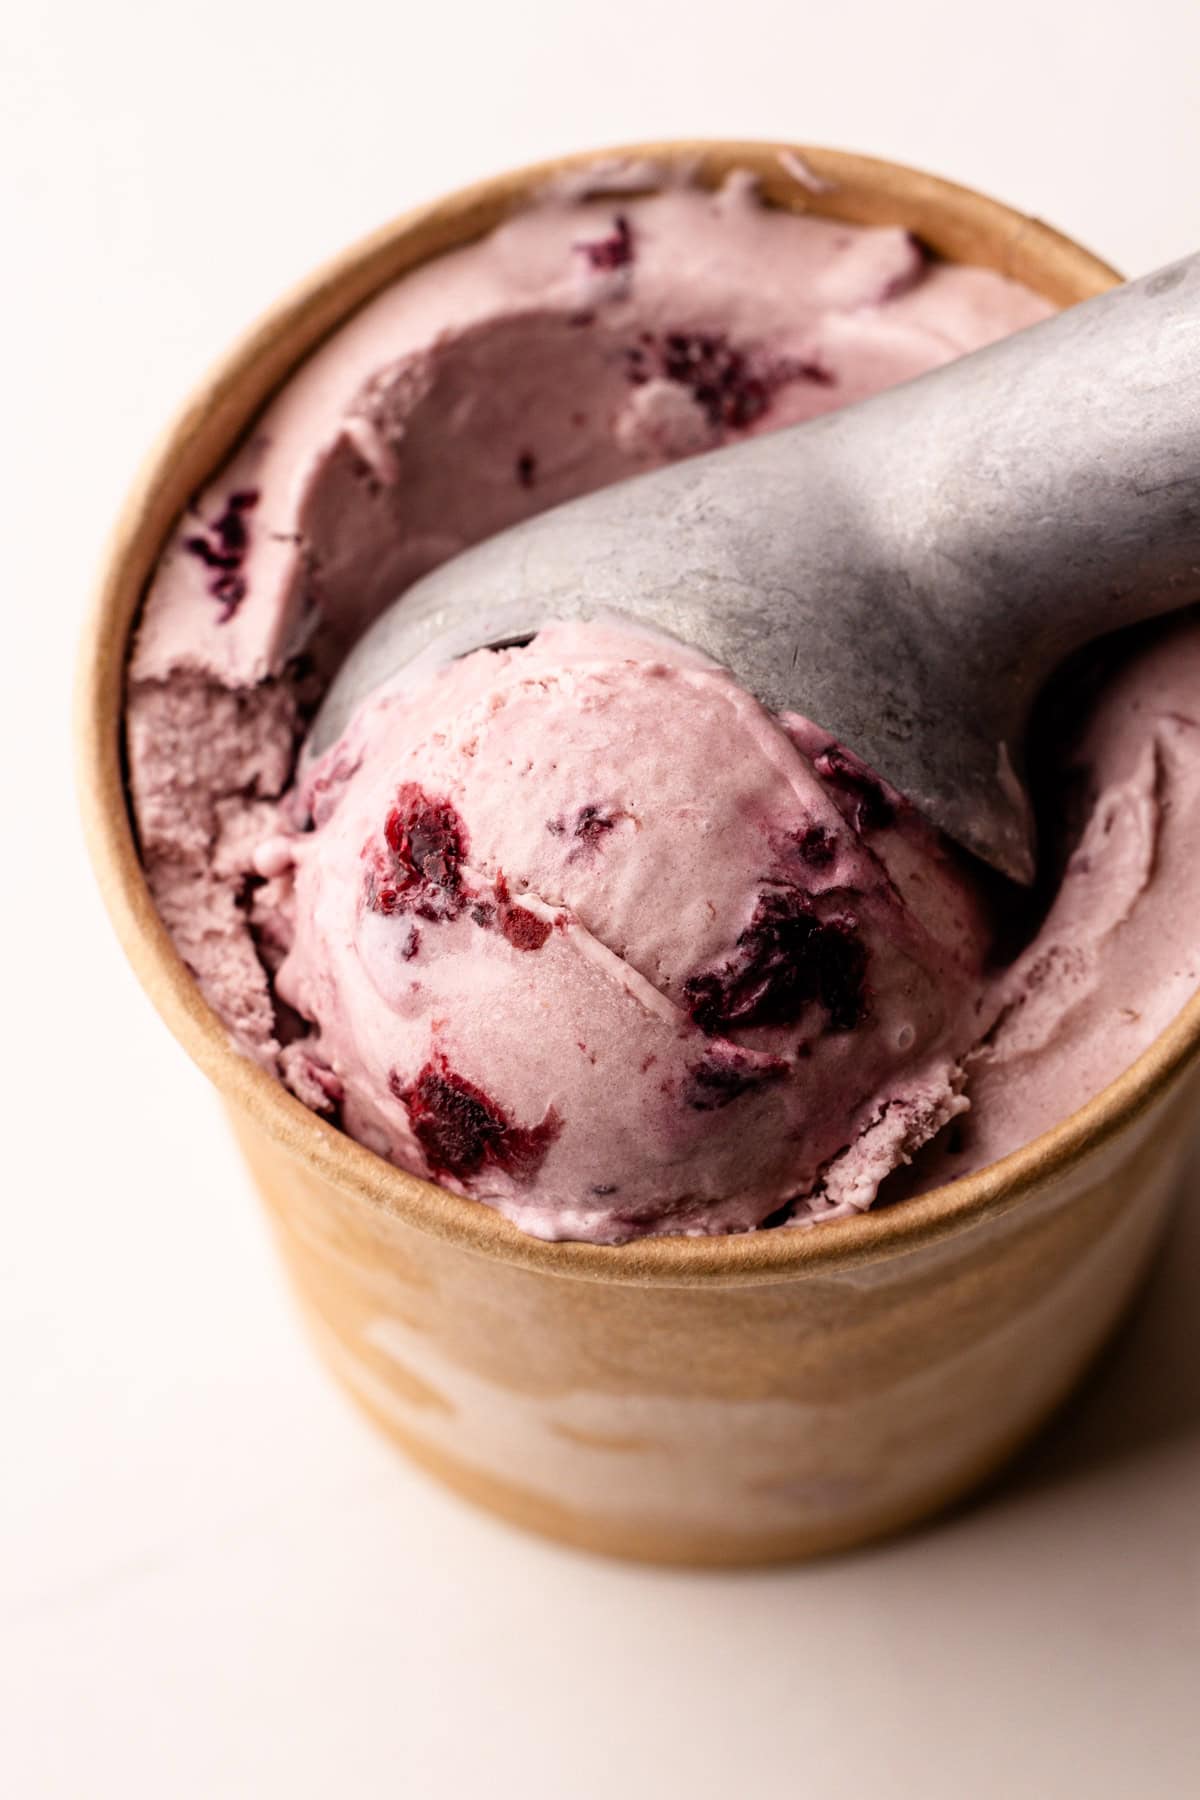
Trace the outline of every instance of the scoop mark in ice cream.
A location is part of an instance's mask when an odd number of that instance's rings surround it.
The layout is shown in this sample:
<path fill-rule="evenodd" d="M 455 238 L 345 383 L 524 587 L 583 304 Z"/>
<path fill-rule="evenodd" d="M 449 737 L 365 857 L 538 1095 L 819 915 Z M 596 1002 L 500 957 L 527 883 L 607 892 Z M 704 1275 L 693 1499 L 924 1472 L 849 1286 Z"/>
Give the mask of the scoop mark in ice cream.
<path fill-rule="evenodd" d="M 866 952 L 853 919 L 847 914 L 819 919 L 808 897 L 795 888 L 762 891 L 752 921 L 737 938 L 735 954 L 719 967 L 692 976 L 684 983 L 684 996 L 694 1021 L 708 1036 L 754 1026 L 791 1024 L 815 1000 L 827 1010 L 831 1031 L 853 1031 L 866 1017 Z"/>
<path fill-rule="evenodd" d="M 685 1105 L 696 1111 L 705 1112 L 719 1110 L 744 1095 L 781 1080 L 788 1074 L 788 1064 L 780 1058 L 757 1055 L 731 1044 L 717 1043 L 710 1047 L 703 1058 L 690 1066 L 682 1095 Z"/>
<path fill-rule="evenodd" d="M 401 788 L 384 824 L 384 850 L 375 847 L 366 885 L 367 908 L 387 916 L 410 911 L 432 922 L 455 918 L 464 904 L 460 866 L 466 851 L 466 835 L 459 815 L 447 801 L 432 798 L 413 783 Z"/>
<path fill-rule="evenodd" d="M 552 1107 L 539 1126 L 518 1127 L 488 1094 L 452 1069 L 444 1055 L 438 1054 L 423 1066 L 410 1088 L 405 1085 L 396 1070 L 389 1075 L 389 1089 L 404 1104 L 413 1131 L 431 1173 L 466 1180 L 490 1165 L 523 1182 L 534 1178 L 562 1126 Z"/>
<path fill-rule="evenodd" d="M 210 572 L 209 593 L 221 603 L 220 622 L 225 623 L 233 616 L 246 594 L 246 582 L 241 572 L 250 544 L 250 534 L 246 516 L 258 504 L 259 496 L 257 490 L 243 489 L 231 493 L 222 512 L 204 526 L 204 532 L 191 535 L 183 540 L 183 550 L 199 560 Z"/>

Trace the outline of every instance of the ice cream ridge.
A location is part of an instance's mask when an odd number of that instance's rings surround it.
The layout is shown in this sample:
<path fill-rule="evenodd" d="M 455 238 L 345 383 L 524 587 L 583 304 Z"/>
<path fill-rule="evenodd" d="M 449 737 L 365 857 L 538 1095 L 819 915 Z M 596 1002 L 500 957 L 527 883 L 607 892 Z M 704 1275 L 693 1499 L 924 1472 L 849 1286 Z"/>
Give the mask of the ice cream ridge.
<path fill-rule="evenodd" d="M 1197 986 L 1200 958 L 1186 897 L 1200 867 L 1200 622 L 1191 614 L 1094 651 L 1052 696 L 1042 737 L 1043 886 L 1029 901 L 981 874 L 855 755 L 808 719 L 773 715 L 703 654 L 620 615 L 547 627 L 529 643 L 398 676 L 376 692 L 319 761 L 298 754 L 315 703 L 344 651 L 404 586 L 460 549 L 544 507 L 665 461 L 808 419 L 935 366 L 1047 314 L 1046 302 L 996 273 L 934 262 L 907 233 L 775 211 L 740 177 L 713 194 L 681 182 L 632 196 L 599 172 L 590 192 L 550 193 L 483 240 L 410 274 L 361 310 L 295 373 L 172 535 L 149 591 L 130 667 L 129 775 L 143 859 L 156 901 L 181 953 L 239 1046 L 370 1149 L 547 1237 L 618 1243 L 650 1232 L 714 1233 L 825 1222 L 965 1172 L 1022 1145 L 1121 1072 Z"/>

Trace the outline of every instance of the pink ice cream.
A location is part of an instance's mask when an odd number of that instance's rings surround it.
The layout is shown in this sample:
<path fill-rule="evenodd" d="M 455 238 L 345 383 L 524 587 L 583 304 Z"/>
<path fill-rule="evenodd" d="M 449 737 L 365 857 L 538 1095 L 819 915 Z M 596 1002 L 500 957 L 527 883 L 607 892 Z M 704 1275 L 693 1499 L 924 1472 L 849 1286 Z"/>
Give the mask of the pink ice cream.
<path fill-rule="evenodd" d="M 965 1059 L 968 1110 L 894 1190 L 931 1186 L 995 1161 L 1065 1118 L 1121 1073 L 1171 1021 L 1200 986 L 1200 942 L 1195 895 L 1200 873 L 1200 610 L 1194 608 L 1171 621 L 1117 638 L 1087 654 L 1078 669 L 1059 683 L 1046 744 L 1051 766 L 1043 787 L 1043 888 L 1053 896 L 1030 940 L 1010 964 L 993 970 L 984 1006 L 994 1023 Z"/>
<path fill-rule="evenodd" d="M 337 1075 L 347 1129 L 394 1160 L 495 1205 L 535 1234 L 615 1240 L 648 1230 L 721 1231 L 751 1227 L 790 1203 L 821 1213 L 870 1203 L 882 1176 L 961 1108 L 959 1055 L 977 1037 L 984 928 L 972 891 L 929 829 L 814 727 L 773 719 L 721 669 L 670 641 L 598 624 L 550 627 L 527 650 L 476 653 L 412 689 L 402 680 L 378 694 L 301 789 L 315 829 L 269 842 L 258 854 L 263 870 L 295 869 L 292 949 L 276 976 L 276 993 L 320 1029 L 304 1050 Z"/>
<path fill-rule="evenodd" d="M 292 785 L 305 720 L 340 652 L 405 584 L 462 547 L 542 507 L 666 460 L 810 417 L 901 380 L 1044 315 L 1045 303 L 994 273 L 933 264 L 908 235 L 765 210 L 744 180 L 713 196 L 680 186 L 643 198 L 614 197 L 599 177 L 594 198 L 551 196 L 483 241 L 416 272 L 363 309 L 294 375 L 172 538 L 150 591 L 131 663 L 130 783 L 148 879 L 177 944 L 240 1047 L 383 1156 L 502 1210 L 528 1231 L 609 1242 L 651 1231 L 712 1232 L 833 1217 L 1006 1153 L 1087 1097 L 1131 1060 L 1200 980 L 1183 898 L 1200 863 L 1200 625 L 1143 634 L 1088 705 L 1064 687 L 1075 734 L 1046 766 L 1047 862 L 1062 880 L 1042 927 L 1014 957 L 1015 901 L 996 941 L 974 877 L 908 807 L 810 723 L 775 719 L 700 655 L 619 622 L 548 629 L 524 650 L 481 654 L 375 696 L 324 761 Z"/>

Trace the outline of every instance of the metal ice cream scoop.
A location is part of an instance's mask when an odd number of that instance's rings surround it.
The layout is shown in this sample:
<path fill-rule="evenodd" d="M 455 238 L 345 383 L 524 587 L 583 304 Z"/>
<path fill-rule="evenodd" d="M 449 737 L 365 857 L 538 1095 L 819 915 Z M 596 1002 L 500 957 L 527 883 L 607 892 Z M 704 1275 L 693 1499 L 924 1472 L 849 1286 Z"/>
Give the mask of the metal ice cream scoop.
<path fill-rule="evenodd" d="M 1200 599 L 1200 254 L 1105 294 L 913 381 L 826 417 L 630 479 L 545 512 L 459 555 L 409 588 L 362 638 L 332 684 L 309 740 L 315 752 L 335 741 L 361 700 L 403 667 L 527 638 L 549 621 L 618 612 L 692 644 L 725 666 L 770 709 L 802 713 L 854 751 L 952 837 L 1004 873 L 1026 882 L 1034 875 L 1033 819 L 1024 783 L 1024 742 L 1033 699 L 1064 655 L 1095 636 Z"/>

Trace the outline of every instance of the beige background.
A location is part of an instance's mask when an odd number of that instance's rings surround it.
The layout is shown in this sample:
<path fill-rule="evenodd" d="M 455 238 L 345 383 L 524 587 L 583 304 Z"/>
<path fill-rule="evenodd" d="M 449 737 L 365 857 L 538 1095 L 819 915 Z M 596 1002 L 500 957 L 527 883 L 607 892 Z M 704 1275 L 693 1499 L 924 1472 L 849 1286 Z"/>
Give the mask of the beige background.
<path fill-rule="evenodd" d="M 0 1792 L 34 1796 L 495 1796 L 896 1797 L 1184 1796 L 1200 1760 L 1200 1162 L 1147 1302 L 1084 1398 L 998 1494 L 936 1529 L 869 1553 L 784 1574 L 690 1577 L 604 1565 L 519 1538 L 426 1485 L 349 1413 L 301 1343 L 260 1223 L 211 1099 L 124 969 L 93 896 L 72 825 L 64 680 L 91 562 L 136 456 L 207 359 L 294 275 L 391 211 L 478 174 L 579 143 L 694 132 L 795 136 L 889 154 L 975 183 L 1064 227 L 1133 273 L 1193 248 L 1200 159 L 1200 11 L 1189 3 L 1122 4 L 1013 0 L 1004 8 L 863 0 L 845 26 L 790 3 L 568 5 L 328 5 L 91 6 L 52 0 L 6 24 L 0 115 L 5 258 L 4 513 L 4 917 L 17 949 L 6 958 L 0 1052 L 8 1131 L 0 1262 Z"/>

